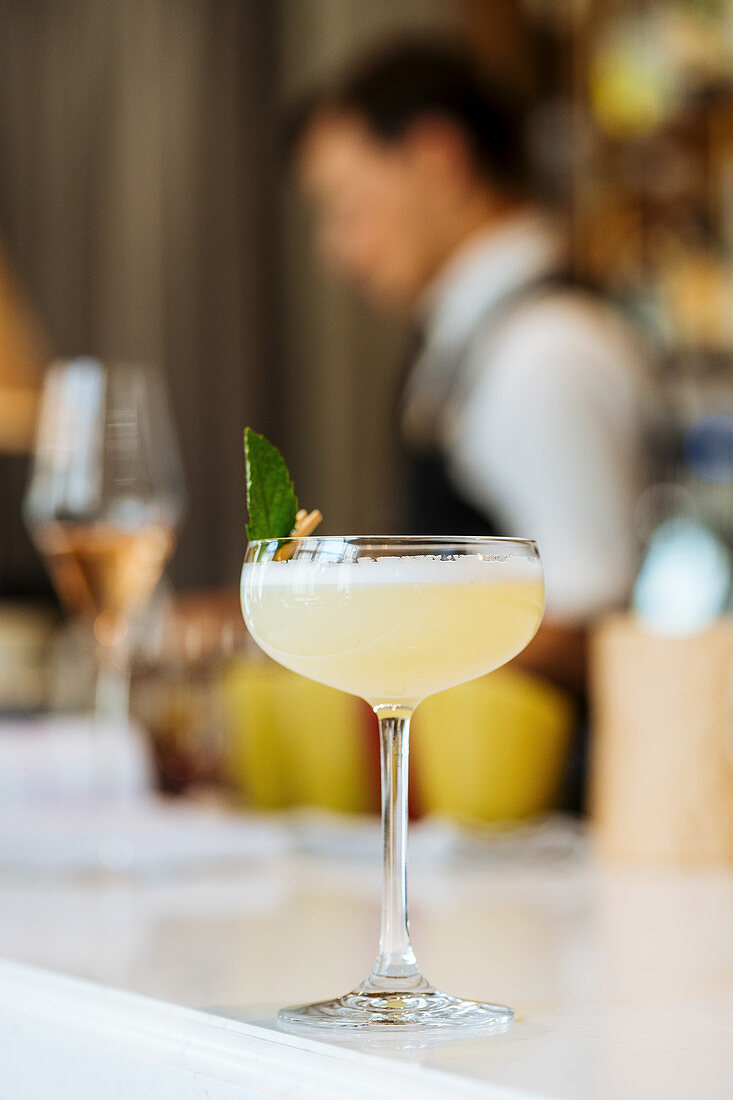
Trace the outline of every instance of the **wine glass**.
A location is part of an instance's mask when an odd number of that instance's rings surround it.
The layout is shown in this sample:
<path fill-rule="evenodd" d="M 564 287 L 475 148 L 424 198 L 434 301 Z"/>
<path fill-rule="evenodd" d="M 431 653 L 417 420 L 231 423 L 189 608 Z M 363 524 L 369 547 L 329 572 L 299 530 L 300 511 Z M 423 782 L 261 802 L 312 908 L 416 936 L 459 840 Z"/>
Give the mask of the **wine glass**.
<path fill-rule="evenodd" d="M 25 520 L 61 598 L 71 612 L 89 619 L 94 629 L 98 665 L 95 709 L 98 719 L 118 723 L 126 721 L 129 707 L 130 621 L 146 605 L 174 548 L 174 534 L 184 507 L 184 486 L 180 459 L 162 378 L 154 367 L 124 363 L 104 364 L 90 357 L 52 363 L 45 378 L 32 469 L 24 503 Z"/>
<path fill-rule="evenodd" d="M 471 537 L 311 537 L 251 542 L 247 548 L 241 582 L 242 609 L 250 633 L 266 653 L 283 665 L 314 680 L 363 697 L 373 707 L 380 725 L 383 835 L 383 893 L 379 949 L 373 970 L 357 989 L 335 1000 L 282 1009 L 278 1018 L 286 1029 L 400 1033 L 506 1029 L 514 1018 L 511 1008 L 464 1000 L 438 991 L 421 975 L 410 943 L 406 888 L 408 737 L 410 718 L 417 704 L 428 696 L 484 674 L 504 664 L 523 649 L 536 632 L 544 612 L 544 580 L 536 543 L 527 540 Z M 276 560 L 282 542 L 293 543 L 289 560 Z"/>

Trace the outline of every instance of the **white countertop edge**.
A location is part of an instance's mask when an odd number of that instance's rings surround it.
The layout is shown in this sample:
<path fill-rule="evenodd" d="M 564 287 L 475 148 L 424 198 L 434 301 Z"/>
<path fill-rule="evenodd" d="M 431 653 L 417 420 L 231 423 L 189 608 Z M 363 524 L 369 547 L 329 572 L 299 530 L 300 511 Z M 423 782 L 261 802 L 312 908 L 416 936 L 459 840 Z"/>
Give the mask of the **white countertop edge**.
<path fill-rule="evenodd" d="M 288 1096 L 312 1100 L 340 1100 L 344 1097 L 387 1100 L 438 1100 L 468 1098 L 491 1100 L 541 1100 L 537 1093 L 467 1080 L 409 1062 L 278 1032 L 0 958 L 0 1055 L 2 1100 L 45 1100 L 50 1094 L 57 1100 L 98 1096 L 134 1096 L 136 1100 L 254 1100 Z"/>

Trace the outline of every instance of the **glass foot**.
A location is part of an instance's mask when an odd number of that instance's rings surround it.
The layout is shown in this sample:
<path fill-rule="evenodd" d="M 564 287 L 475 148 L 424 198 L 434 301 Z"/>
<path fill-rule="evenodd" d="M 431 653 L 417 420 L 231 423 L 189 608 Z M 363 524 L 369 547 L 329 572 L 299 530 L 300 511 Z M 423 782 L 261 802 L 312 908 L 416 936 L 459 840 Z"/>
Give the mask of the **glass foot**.
<path fill-rule="evenodd" d="M 374 992 L 357 990 L 334 1000 L 284 1008 L 278 1014 L 279 1023 L 287 1030 L 325 1032 L 329 1031 L 403 1034 L 408 1032 L 437 1031 L 454 1031 L 464 1033 L 472 1030 L 484 1033 L 506 1031 L 513 1023 L 514 1013 L 509 1007 L 460 999 L 436 990 L 430 989 L 417 992 Z"/>

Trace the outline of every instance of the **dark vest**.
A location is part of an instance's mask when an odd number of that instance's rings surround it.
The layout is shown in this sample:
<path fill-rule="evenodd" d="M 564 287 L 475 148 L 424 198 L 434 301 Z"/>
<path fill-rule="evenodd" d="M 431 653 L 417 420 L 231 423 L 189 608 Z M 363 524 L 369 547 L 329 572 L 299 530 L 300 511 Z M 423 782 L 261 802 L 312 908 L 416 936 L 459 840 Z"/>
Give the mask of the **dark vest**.
<path fill-rule="evenodd" d="M 451 478 L 445 454 L 438 447 L 420 452 L 403 441 L 402 453 L 407 503 L 405 521 L 405 533 L 420 535 L 430 534 L 499 536 L 508 534 L 498 509 L 488 507 L 479 510 L 469 502 Z M 515 312 L 530 302 L 549 295 L 571 291 L 588 292 L 590 288 L 565 272 L 554 272 L 531 281 L 492 304 L 480 314 L 464 343 L 451 354 L 455 361 L 447 394 L 448 400 L 460 387 L 474 338 L 479 331 L 491 334 Z M 404 406 L 407 377 L 403 377 L 398 407 L 401 413 Z"/>

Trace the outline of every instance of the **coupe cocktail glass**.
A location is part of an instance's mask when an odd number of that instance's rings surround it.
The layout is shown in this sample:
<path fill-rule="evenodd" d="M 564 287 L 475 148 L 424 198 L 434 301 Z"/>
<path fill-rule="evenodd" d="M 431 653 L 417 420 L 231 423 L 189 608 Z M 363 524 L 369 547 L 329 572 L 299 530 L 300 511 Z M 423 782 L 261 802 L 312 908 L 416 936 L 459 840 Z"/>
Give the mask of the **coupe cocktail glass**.
<path fill-rule="evenodd" d="M 373 707 L 380 725 L 383 835 L 383 894 L 379 950 L 373 970 L 357 989 L 334 1000 L 282 1009 L 278 1016 L 283 1025 L 294 1029 L 404 1033 L 414 1030 L 460 1029 L 503 1030 L 513 1021 L 511 1008 L 460 999 L 436 990 L 420 973 L 410 941 L 406 887 L 408 735 L 411 714 L 423 698 L 493 671 L 519 653 L 536 633 L 544 611 L 544 581 L 536 543 L 520 539 L 433 537 L 312 537 L 290 540 L 261 540 L 248 545 L 242 573 L 242 607 L 247 626 L 260 647 L 277 662 L 311 679 L 363 697 Z M 291 558 L 278 560 L 284 542 L 293 542 Z"/>

